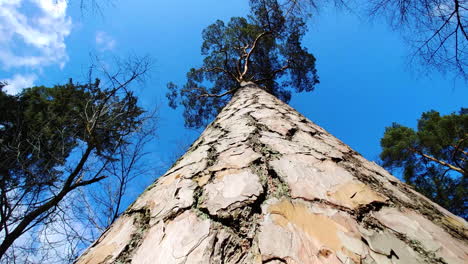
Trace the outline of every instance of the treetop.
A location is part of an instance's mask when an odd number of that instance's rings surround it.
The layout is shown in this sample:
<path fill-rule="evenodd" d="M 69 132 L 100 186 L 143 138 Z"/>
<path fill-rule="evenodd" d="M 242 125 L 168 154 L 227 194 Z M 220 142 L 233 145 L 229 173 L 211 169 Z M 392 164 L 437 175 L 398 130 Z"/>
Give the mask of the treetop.
<path fill-rule="evenodd" d="M 175 108 L 179 105 L 184 105 L 184 118 L 188 127 L 201 127 L 211 120 L 227 102 L 243 81 L 250 81 L 259 85 L 269 92 L 285 102 L 289 102 L 292 92 L 311 92 L 319 82 L 315 66 L 316 59 L 302 44 L 302 38 L 307 31 L 307 27 L 303 18 L 294 16 L 275 0 L 250 0 L 250 14 L 246 17 L 233 17 L 227 22 L 218 20 L 202 31 L 203 42 L 201 48 L 201 53 L 205 56 L 201 67 L 190 69 L 187 75 L 187 81 L 181 88 L 172 82 L 167 85 L 169 91 L 167 95 L 171 107 Z"/>

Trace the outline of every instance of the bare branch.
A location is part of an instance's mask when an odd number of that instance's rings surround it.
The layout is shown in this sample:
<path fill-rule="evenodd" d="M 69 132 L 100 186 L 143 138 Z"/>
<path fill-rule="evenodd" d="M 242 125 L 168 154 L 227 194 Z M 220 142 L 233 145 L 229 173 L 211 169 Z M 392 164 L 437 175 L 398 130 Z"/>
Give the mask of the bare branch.
<path fill-rule="evenodd" d="M 255 50 L 257 46 L 258 41 L 265 36 L 271 33 L 269 32 L 262 32 L 256 37 L 251 46 L 249 51 L 245 56 L 245 60 L 243 72 L 241 74 L 239 79 L 242 80 L 243 80 L 243 78 L 247 72 L 249 67 L 250 59 L 251 56 Z"/>
<path fill-rule="evenodd" d="M 238 78 L 231 72 L 224 68 L 218 67 L 214 67 L 210 68 L 201 68 L 202 71 L 209 72 L 222 72 L 224 73 L 234 80 L 238 82 L 240 82 L 239 78 Z"/>
<path fill-rule="evenodd" d="M 463 169 L 459 167 L 453 165 L 441 160 L 437 159 L 436 158 L 426 154 L 419 150 L 412 148 L 410 148 L 411 151 L 420 155 L 423 157 L 435 162 L 450 169 L 463 174 L 466 174 L 466 171 Z"/>

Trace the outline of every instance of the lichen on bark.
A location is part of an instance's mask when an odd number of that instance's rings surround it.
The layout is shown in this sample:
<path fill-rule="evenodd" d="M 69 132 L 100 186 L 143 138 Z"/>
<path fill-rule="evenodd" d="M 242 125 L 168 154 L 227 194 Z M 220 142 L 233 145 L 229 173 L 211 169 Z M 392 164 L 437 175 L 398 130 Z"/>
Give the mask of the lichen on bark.
<path fill-rule="evenodd" d="M 252 83 L 246 83 L 235 95 L 184 156 L 133 203 L 119 220 L 105 234 L 78 259 L 77 263 L 113 263 L 117 260 L 129 263 L 354 263 L 463 263 L 468 256 L 467 223 L 422 196 L 374 163 L 368 161 L 322 128 L 316 125 L 282 102 Z M 132 212 L 140 212 L 145 209 L 144 222 L 135 220 Z M 105 256 L 98 259 L 89 256 Z"/>

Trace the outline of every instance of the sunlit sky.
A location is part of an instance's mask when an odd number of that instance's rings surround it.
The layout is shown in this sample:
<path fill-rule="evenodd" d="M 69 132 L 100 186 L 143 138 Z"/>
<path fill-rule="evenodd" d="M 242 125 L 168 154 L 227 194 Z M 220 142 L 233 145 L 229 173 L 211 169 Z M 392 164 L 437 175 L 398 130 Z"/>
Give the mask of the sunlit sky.
<path fill-rule="evenodd" d="M 154 62 L 150 76 L 143 85 L 136 87 L 143 106 L 148 108 L 158 106 L 160 119 L 157 137 L 150 146 L 151 152 L 147 162 L 156 164 L 163 172 L 183 146 L 194 140 L 201 131 L 184 129 L 181 111 L 169 109 L 165 97 L 167 81 L 183 84 L 187 70 L 200 64 L 201 31 L 217 19 L 226 20 L 233 16 L 244 16 L 248 10 L 247 0 L 177 0 L 103 1 L 100 12 L 91 9 L 79 10 L 79 0 L 20 0 L 0 0 L 0 79 L 10 82 L 8 92 L 14 93 L 32 85 L 52 85 L 66 82 L 71 77 L 77 81 L 85 81 L 87 69 L 91 63 L 92 57 L 99 57 L 104 63 L 112 63 L 112 57 L 124 58 L 135 55 L 152 57 Z M 468 102 L 468 90 L 465 83 L 434 73 L 423 76 L 407 65 L 408 49 L 398 32 L 394 32 L 382 21 L 369 22 L 367 18 L 329 8 L 314 15 L 309 23 L 309 32 L 304 39 L 304 45 L 317 57 L 317 68 L 321 82 L 313 93 L 295 94 L 290 104 L 301 113 L 336 136 L 369 159 L 378 162 L 379 142 L 385 127 L 395 122 L 414 127 L 417 119 L 424 111 L 434 109 L 446 114 L 457 110 Z"/>

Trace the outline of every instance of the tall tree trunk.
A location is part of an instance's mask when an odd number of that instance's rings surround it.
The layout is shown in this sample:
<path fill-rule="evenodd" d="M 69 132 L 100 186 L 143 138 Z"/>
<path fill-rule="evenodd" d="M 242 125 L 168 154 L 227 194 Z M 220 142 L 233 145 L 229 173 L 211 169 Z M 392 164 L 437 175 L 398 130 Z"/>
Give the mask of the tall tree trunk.
<path fill-rule="evenodd" d="M 245 83 L 214 121 L 206 129 L 200 137 L 169 171 L 146 190 L 108 230 L 78 259 L 76 263 L 162 263 L 286 263 L 291 264 L 326 263 L 465 263 L 468 258 L 468 226 L 465 221 L 430 201 L 374 163 L 368 161 L 330 134 L 301 115 L 293 109 L 252 83 Z"/>

